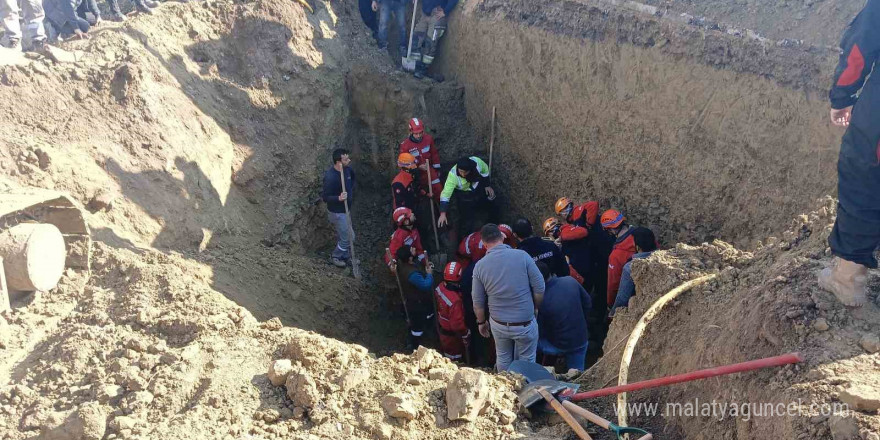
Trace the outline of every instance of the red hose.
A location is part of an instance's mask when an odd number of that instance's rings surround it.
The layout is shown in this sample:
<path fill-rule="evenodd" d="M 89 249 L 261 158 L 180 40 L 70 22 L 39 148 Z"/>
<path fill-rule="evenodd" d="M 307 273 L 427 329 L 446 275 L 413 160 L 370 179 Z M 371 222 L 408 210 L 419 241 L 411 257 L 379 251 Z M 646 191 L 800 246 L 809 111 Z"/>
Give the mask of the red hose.
<path fill-rule="evenodd" d="M 570 399 L 575 402 L 593 398 L 633 391 L 664 386 L 668 385 L 735 373 L 802 362 L 803 358 L 798 352 L 783 355 L 717 367 L 671 376 L 653 379 L 607 388 L 574 394 Z"/>

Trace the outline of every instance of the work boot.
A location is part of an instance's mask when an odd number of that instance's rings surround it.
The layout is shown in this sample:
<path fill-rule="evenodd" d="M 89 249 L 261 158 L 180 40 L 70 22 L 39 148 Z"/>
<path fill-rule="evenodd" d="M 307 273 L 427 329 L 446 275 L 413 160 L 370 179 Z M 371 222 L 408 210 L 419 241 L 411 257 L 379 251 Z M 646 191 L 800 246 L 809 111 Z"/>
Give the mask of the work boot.
<path fill-rule="evenodd" d="M 827 267 L 821 271 L 818 277 L 818 282 L 819 286 L 828 291 L 832 292 L 840 302 L 846 306 L 853 307 L 861 307 L 868 301 L 867 294 L 867 267 L 838 257 L 835 257 L 831 267 Z"/>
<path fill-rule="evenodd" d="M 405 352 L 410 353 L 414 351 L 419 347 L 421 338 L 408 333 L 407 337 L 406 342 Z"/>
<path fill-rule="evenodd" d="M 147 7 L 151 8 L 155 8 L 159 6 L 159 3 L 155 1 L 151 0 L 143 0 L 143 2 Z"/>
<path fill-rule="evenodd" d="M 331 259 L 332 264 L 337 267 L 344 268 L 347 266 L 346 262 L 347 261 L 333 257 Z"/>
<path fill-rule="evenodd" d="M 147 5 L 142 2 L 137 2 L 136 4 L 136 8 L 137 12 L 148 15 L 152 15 L 154 13 L 153 12 Z"/>
<path fill-rule="evenodd" d="M 424 79 L 427 73 L 427 66 L 423 63 L 420 61 L 416 63 L 416 67 L 413 76 L 418 79 Z"/>

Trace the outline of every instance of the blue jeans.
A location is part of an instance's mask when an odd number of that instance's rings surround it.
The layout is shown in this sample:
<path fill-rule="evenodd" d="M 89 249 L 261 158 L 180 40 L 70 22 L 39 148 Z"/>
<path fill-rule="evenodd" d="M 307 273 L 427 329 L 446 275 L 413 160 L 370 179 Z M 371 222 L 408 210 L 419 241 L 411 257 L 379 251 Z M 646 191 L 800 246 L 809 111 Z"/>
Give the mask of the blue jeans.
<path fill-rule="evenodd" d="M 340 260 L 346 260 L 350 259 L 350 254 L 351 242 L 354 238 L 353 233 L 349 227 L 347 217 L 345 213 L 335 213 L 328 211 L 328 219 L 335 229 L 337 236 L 337 244 L 331 254 L 332 257 Z"/>
<path fill-rule="evenodd" d="M 406 26 L 406 2 L 401 0 L 380 0 L 379 23 L 377 38 L 379 48 L 386 48 L 388 44 L 388 34 L 391 14 L 394 13 L 399 31 L 399 38 L 398 43 L 400 47 L 405 47 L 407 43 Z"/>
<path fill-rule="evenodd" d="M 564 355 L 566 360 L 566 365 L 568 369 L 575 369 L 579 371 L 583 371 L 585 366 L 585 359 L 589 344 L 589 343 L 580 348 L 566 351 L 560 349 L 551 344 L 548 340 L 541 338 L 538 342 L 538 349 L 544 354 L 557 356 Z"/>
<path fill-rule="evenodd" d="M 535 362 L 538 342 L 538 326 L 537 321 L 533 318 L 530 324 L 525 326 L 505 326 L 496 322 L 489 317 L 490 326 L 496 347 L 496 368 L 498 372 L 506 371 L 511 363 L 515 360 L 526 360 L 531 362 Z"/>

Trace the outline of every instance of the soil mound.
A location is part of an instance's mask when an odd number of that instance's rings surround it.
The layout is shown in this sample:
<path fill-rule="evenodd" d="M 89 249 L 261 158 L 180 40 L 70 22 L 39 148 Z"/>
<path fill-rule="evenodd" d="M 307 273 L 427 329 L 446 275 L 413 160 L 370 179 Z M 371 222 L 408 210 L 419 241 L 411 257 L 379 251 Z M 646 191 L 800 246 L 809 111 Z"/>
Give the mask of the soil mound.
<path fill-rule="evenodd" d="M 752 417 L 723 414 L 687 416 L 668 413 L 652 418 L 630 414 L 630 424 L 653 426 L 656 432 L 671 432 L 683 438 L 855 438 L 845 434 L 849 431 L 866 435 L 880 431 L 880 418 L 868 402 L 877 402 L 877 394 L 863 390 L 877 389 L 878 347 L 874 342 L 880 334 L 880 317 L 877 294 L 880 289 L 880 277 L 873 273 L 868 283 L 873 301 L 863 309 L 849 311 L 816 285 L 816 273 L 831 261 L 827 241 L 835 214 L 835 201 L 829 197 L 820 201 L 818 210 L 798 217 L 780 238 L 768 237 L 754 252 L 743 252 L 720 240 L 696 246 L 681 245 L 632 264 L 638 293 L 627 308 L 617 311 L 605 344 L 606 358 L 588 373 L 585 383 L 594 388 L 616 380 L 622 347 L 640 316 L 661 296 L 685 281 L 716 272 L 717 278 L 682 295 L 652 321 L 637 347 L 629 371 L 630 382 L 798 351 L 807 361 L 797 365 L 630 393 L 630 403 L 660 402 L 661 412 L 668 403 L 788 404 L 796 402 L 794 414 L 752 413 Z M 841 410 L 840 403 L 849 405 L 850 412 Z"/>

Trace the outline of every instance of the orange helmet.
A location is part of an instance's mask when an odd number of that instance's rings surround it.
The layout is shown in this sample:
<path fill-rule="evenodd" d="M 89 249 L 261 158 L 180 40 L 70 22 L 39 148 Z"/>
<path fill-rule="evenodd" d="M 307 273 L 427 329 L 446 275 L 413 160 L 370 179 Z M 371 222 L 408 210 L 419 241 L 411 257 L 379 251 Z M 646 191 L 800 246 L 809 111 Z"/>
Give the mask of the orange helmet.
<path fill-rule="evenodd" d="M 561 225 L 560 221 L 556 217 L 552 217 L 547 219 L 543 222 L 543 231 L 545 236 L 555 236 Z"/>
<path fill-rule="evenodd" d="M 567 210 L 570 210 L 573 206 L 573 202 L 567 197 L 560 197 L 555 204 L 555 211 L 557 215 L 562 215 L 563 213 L 568 214 Z"/>
<path fill-rule="evenodd" d="M 415 134 L 424 132 L 424 128 L 423 121 L 418 118 L 412 118 L 409 122 L 409 128 L 410 132 Z"/>
<path fill-rule="evenodd" d="M 626 219 L 624 215 L 620 212 L 613 209 L 609 209 L 604 212 L 601 216 L 600 220 L 602 227 L 606 229 L 619 227 Z"/>
<path fill-rule="evenodd" d="M 413 214 L 412 210 L 408 208 L 404 207 L 399 207 L 393 211 L 392 219 L 398 226 L 403 225 L 405 220 L 410 218 Z"/>
<path fill-rule="evenodd" d="M 498 227 L 499 229 L 505 237 L 505 239 L 509 239 L 513 237 L 513 233 L 512 229 L 509 225 L 505 224 L 499 224 Z"/>
<path fill-rule="evenodd" d="M 411 169 L 415 169 L 417 166 L 415 157 L 411 154 L 406 152 L 399 154 L 397 161 L 398 167 L 410 170 Z"/>
<path fill-rule="evenodd" d="M 443 280 L 451 282 L 458 282 L 461 280 L 463 271 L 464 269 L 460 263 L 454 261 L 448 263 L 445 267 L 443 273 Z"/>

